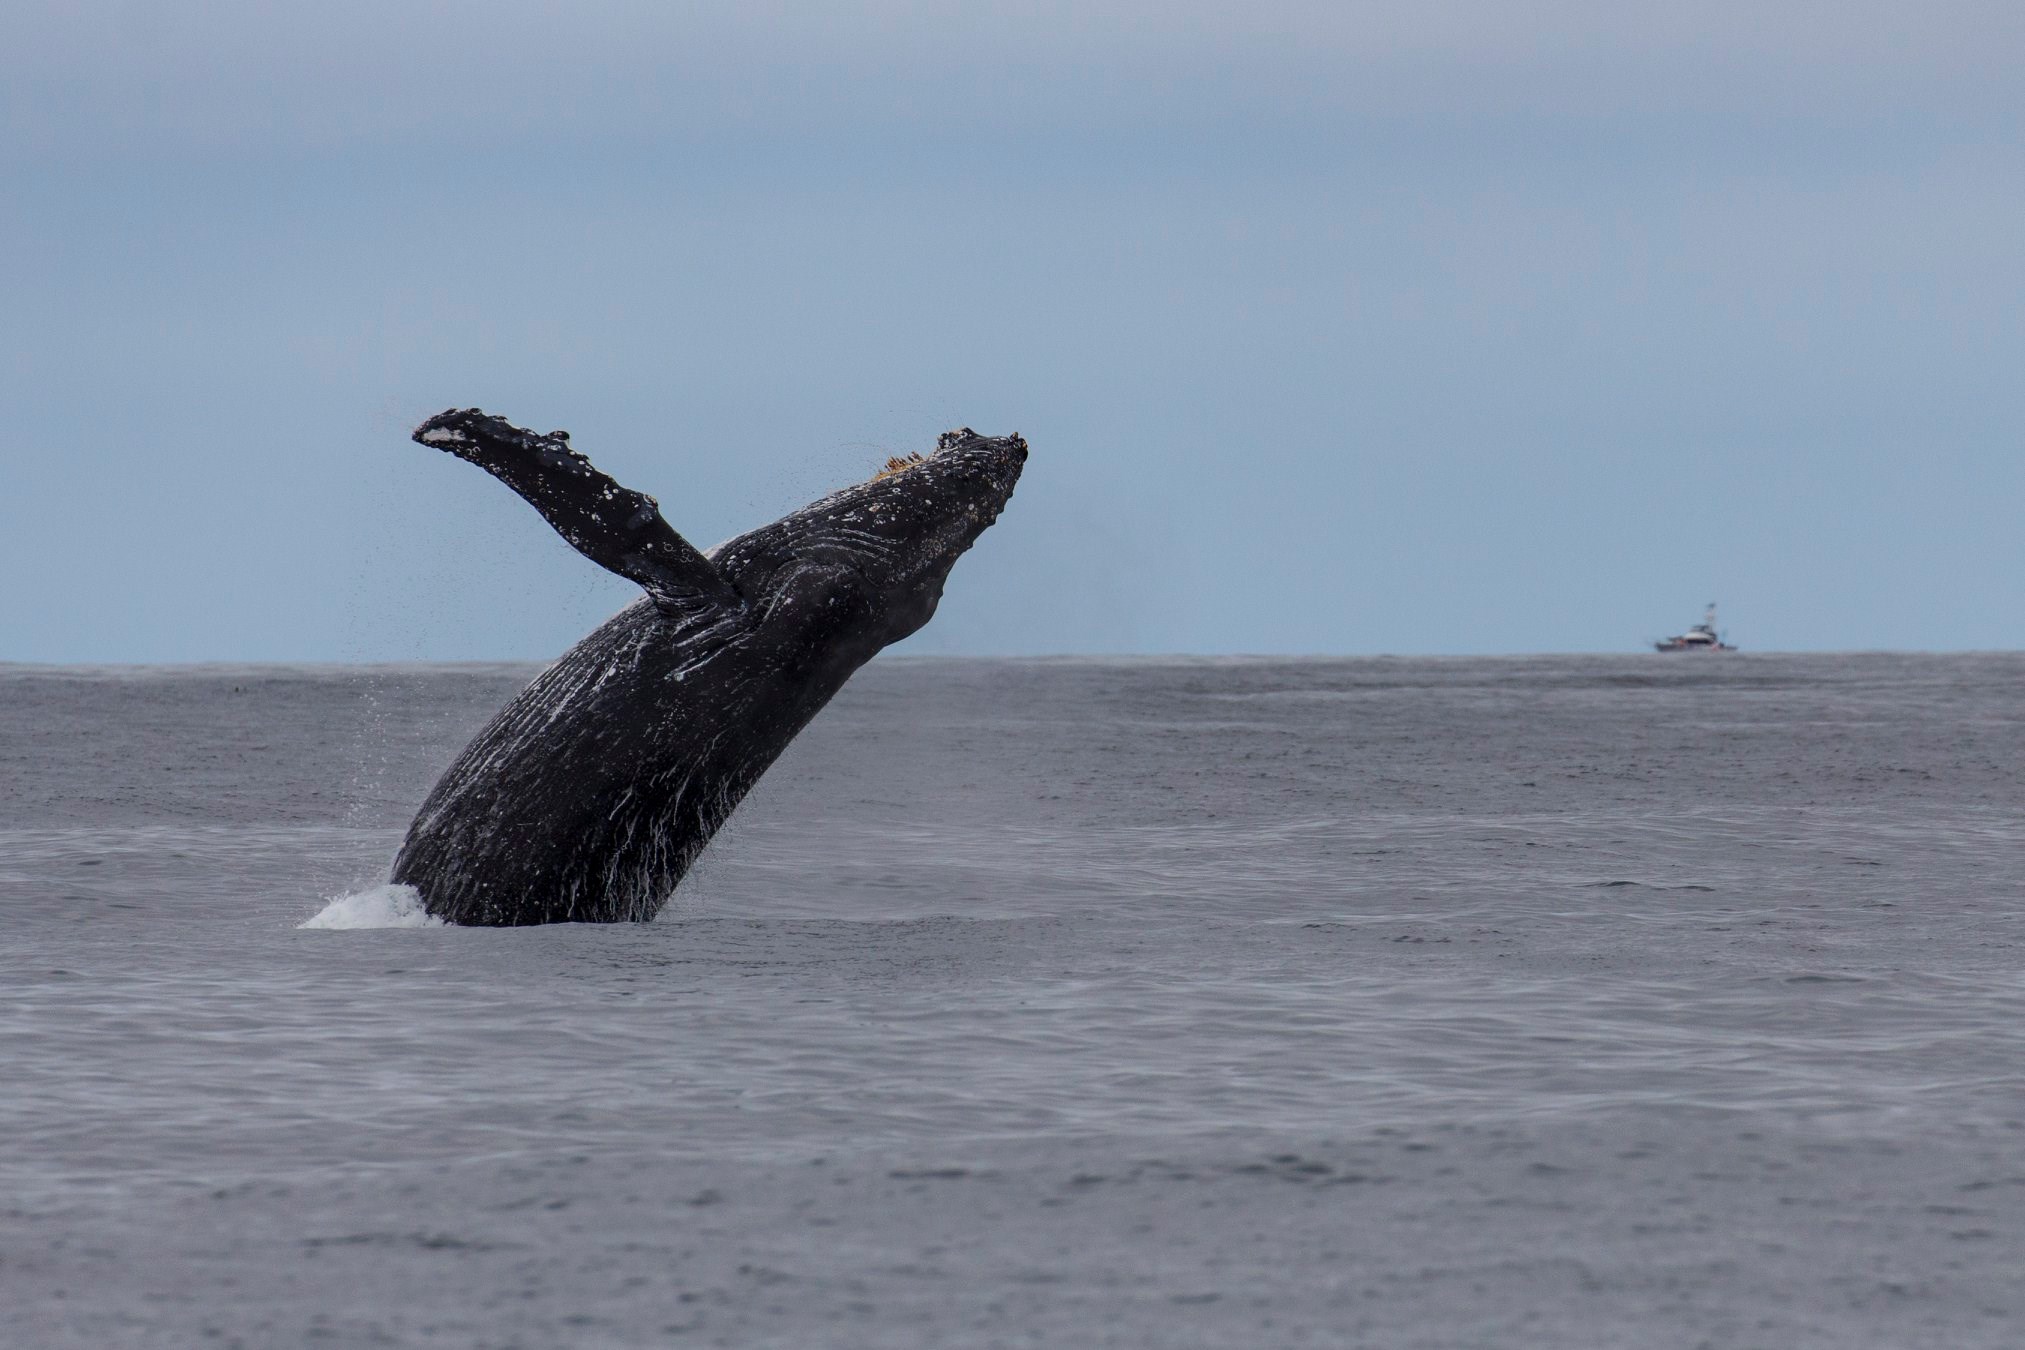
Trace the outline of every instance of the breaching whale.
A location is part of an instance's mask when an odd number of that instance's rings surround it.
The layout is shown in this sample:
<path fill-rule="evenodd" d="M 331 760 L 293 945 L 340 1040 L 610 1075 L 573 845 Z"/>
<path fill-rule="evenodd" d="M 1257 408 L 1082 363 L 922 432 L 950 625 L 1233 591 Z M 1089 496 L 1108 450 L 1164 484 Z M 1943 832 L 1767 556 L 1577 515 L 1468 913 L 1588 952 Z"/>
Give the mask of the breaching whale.
<path fill-rule="evenodd" d="M 475 409 L 447 411 L 421 424 L 412 438 L 481 467 L 525 498 L 579 553 L 641 586 L 646 593 L 572 648 L 501 711 L 456 759 L 425 800 L 394 863 L 392 881 L 415 887 L 429 912 L 454 923 L 488 925 L 651 919 L 711 837 L 786 745 L 868 659 L 930 620 L 953 562 L 998 518 L 1020 474 L 1028 449 L 1020 436 L 984 437 L 965 429 L 942 434 L 933 453 L 890 460 L 882 473 L 702 554 L 668 526 L 653 498 L 618 485 L 571 447 L 566 433 L 535 434 Z"/>

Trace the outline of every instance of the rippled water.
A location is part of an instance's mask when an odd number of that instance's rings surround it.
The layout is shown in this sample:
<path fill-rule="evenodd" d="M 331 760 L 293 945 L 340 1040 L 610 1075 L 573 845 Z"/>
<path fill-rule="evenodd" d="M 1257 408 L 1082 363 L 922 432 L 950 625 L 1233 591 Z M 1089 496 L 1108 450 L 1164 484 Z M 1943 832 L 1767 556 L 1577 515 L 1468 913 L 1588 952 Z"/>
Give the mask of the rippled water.
<path fill-rule="evenodd" d="M 181 1343 L 205 1333 L 247 1343 L 650 1344 L 678 1334 L 730 1344 L 866 1344 L 1117 1343 L 1329 1342 L 1356 1329 L 1373 1344 L 1561 1343 L 1702 1343 L 2012 1343 L 2024 1331 L 2011 1278 L 2025 1194 L 2025 657 L 1733 657 L 1312 661 L 886 661 L 864 671 L 772 771 L 657 923 L 520 930 L 302 930 L 330 899 L 381 883 L 409 813 L 459 746 L 532 672 L 518 668 L 0 670 L 1 1186 L 12 1199 L 0 1288 L 48 1344 Z M 542 1283 L 535 1255 L 566 1242 L 598 1277 L 641 1281 L 584 1305 Z M 977 1265 L 936 1294 L 890 1252 L 931 1230 Z M 1303 1180 L 1394 1179 L 1385 1208 L 1332 1215 Z M 305 1259 L 381 1291 L 362 1307 L 296 1275 Z M 1340 1253 L 1363 1243 L 1362 1271 L 1405 1260 L 1393 1284 L 1339 1285 Z M 1663 1241 L 1640 1227 L 1672 1187 L 1696 1215 Z M 644 1195 L 673 1214 L 592 1251 Z M 1754 1302 L 1752 1269 L 1771 1261 L 1803 1289 Z M 1035 1202 L 933 1197 L 988 1177 Z M 1019 1270 L 1075 1252 L 1045 1300 Z M 734 1247 L 783 1281 L 708 1270 Z M 1262 1305 L 1247 1296 L 1306 1264 L 1309 1278 Z M 1217 1231 L 1225 1269 L 1184 1254 Z M 845 1167 L 900 1193 L 852 1189 Z"/>

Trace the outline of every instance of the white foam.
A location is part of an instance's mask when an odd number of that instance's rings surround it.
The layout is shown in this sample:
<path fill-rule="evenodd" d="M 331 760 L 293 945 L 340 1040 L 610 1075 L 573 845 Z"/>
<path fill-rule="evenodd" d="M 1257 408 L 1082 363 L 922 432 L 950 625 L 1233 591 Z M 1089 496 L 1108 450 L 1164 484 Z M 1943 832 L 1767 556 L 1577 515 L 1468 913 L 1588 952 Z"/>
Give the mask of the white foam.
<path fill-rule="evenodd" d="M 427 913 L 418 890 L 407 884 L 386 884 L 331 900 L 322 911 L 298 926 L 303 929 L 325 929 L 338 930 L 445 926 L 445 921 Z"/>

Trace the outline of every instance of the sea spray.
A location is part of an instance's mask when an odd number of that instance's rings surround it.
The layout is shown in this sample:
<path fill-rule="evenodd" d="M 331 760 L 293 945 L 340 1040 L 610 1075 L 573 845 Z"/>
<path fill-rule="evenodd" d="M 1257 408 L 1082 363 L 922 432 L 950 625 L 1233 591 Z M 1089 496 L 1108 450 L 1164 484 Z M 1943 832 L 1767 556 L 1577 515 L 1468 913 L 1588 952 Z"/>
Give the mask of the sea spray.
<path fill-rule="evenodd" d="M 444 921 L 429 914 L 419 893 L 412 885 L 385 884 L 333 899 L 317 914 L 297 927 L 304 929 L 347 930 L 385 928 L 414 928 L 444 926 Z"/>

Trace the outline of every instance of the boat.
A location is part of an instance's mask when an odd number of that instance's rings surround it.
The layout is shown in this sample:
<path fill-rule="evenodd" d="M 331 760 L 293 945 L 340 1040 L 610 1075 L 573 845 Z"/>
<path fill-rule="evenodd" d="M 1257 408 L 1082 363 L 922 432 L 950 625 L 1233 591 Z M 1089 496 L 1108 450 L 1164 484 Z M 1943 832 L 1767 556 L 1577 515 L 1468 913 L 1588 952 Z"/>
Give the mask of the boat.
<path fill-rule="evenodd" d="M 1732 652 L 1738 649 L 1723 640 L 1716 627 L 1716 605 L 1712 601 L 1707 607 L 1702 621 L 1692 627 L 1685 633 L 1655 641 L 1654 646 L 1658 652 L 1665 653 L 1699 651 Z"/>

